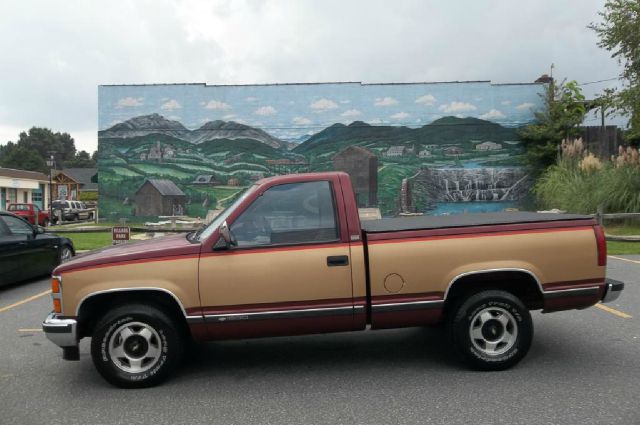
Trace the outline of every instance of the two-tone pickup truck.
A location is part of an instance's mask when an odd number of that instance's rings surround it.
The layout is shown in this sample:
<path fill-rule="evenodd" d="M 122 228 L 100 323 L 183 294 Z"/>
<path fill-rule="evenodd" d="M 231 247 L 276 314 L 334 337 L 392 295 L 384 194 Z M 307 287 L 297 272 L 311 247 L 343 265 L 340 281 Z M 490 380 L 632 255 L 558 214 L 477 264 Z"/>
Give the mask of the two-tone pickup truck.
<path fill-rule="evenodd" d="M 452 348 L 475 369 L 494 370 L 509 368 L 524 357 L 532 343 L 533 325 L 529 310 L 553 311 L 584 308 L 617 298 L 625 285 L 605 278 L 606 248 L 603 231 L 590 216 L 524 213 L 473 214 L 456 216 L 383 219 L 360 223 L 354 194 L 348 174 L 335 172 L 274 177 L 258 181 L 206 227 L 197 232 L 105 249 L 63 264 L 55 270 L 52 285 L 54 310 L 42 324 L 48 338 L 63 348 L 64 359 L 79 359 L 78 341 L 91 336 L 91 354 L 97 370 L 108 381 L 120 387 L 142 387 L 160 383 L 178 365 L 186 342 L 259 337 L 447 324 Z"/>

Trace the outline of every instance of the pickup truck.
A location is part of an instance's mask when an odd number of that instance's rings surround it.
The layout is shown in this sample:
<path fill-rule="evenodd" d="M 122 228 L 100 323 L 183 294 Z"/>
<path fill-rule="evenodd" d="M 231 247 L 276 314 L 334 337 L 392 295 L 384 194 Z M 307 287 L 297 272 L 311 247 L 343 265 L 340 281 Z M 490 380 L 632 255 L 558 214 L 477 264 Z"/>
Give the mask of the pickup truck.
<path fill-rule="evenodd" d="M 7 210 L 8 211 L 23 218 L 33 225 L 38 225 L 46 227 L 50 224 L 49 212 L 43 211 L 36 205 L 28 203 L 15 203 L 8 205 Z"/>
<path fill-rule="evenodd" d="M 605 278 L 606 246 L 603 230 L 590 216 L 509 212 L 438 217 L 392 218 L 360 222 L 353 189 L 348 174 L 333 172 L 281 176 L 264 179 L 251 186 L 207 226 L 196 232 L 110 248 L 79 257 L 54 269 L 52 281 L 53 312 L 44 320 L 43 329 L 49 339 L 63 348 L 63 359 L 78 360 L 80 338 L 91 337 L 91 354 L 96 369 L 108 382 L 121 387 L 143 387 L 157 384 L 172 374 L 189 342 L 271 336 L 381 329 L 446 324 L 452 349 L 473 368 L 498 371 L 514 365 L 524 357 L 532 344 L 533 328 L 530 310 L 554 311 L 583 308 L 618 298 L 625 284 Z"/>

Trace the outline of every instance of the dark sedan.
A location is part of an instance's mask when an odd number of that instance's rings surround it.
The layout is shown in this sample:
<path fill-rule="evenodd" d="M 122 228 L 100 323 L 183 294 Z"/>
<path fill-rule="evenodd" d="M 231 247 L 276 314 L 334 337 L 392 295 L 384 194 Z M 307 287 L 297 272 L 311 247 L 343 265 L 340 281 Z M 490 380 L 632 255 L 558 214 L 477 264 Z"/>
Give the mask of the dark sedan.
<path fill-rule="evenodd" d="M 73 245 L 70 239 L 51 234 L 44 233 L 44 228 L 32 225 L 22 218 L 10 213 L 0 211 L 0 286 L 48 274 L 59 264 L 69 259 L 75 254 Z"/>

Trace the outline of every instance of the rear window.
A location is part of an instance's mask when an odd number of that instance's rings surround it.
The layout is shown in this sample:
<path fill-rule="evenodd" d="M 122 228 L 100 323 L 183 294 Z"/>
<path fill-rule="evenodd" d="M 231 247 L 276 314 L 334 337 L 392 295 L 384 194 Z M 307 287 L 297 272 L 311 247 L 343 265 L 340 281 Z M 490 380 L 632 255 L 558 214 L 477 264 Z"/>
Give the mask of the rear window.
<path fill-rule="evenodd" d="M 8 211 L 30 211 L 30 209 L 28 205 L 22 204 L 10 204 L 8 207 Z"/>

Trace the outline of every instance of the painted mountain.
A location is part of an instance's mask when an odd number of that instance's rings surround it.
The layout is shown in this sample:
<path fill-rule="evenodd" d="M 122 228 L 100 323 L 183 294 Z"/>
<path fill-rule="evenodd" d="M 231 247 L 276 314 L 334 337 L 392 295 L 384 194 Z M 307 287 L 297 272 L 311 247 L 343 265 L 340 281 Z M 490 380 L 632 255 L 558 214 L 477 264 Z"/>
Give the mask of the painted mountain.
<path fill-rule="evenodd" d="M 149 115 L 139 116 L 117 124 L 105 130 L 99 132 L 99 137 L 110 138 L 131 138 L 145 136 L 152 134 L 160 134 L 173 137 L 196 144 L 211 140 L 224 139 L 228 140 L 245 139 L 254 140 L 276 149 L 288 148 L 289 144 L 270 135 L 263 130 L 232 121 L 217 120 L 208 122 L 194 130 L 189 130 L 179 122 L 167 119 L 161 115 L 155 113 Z"/>

